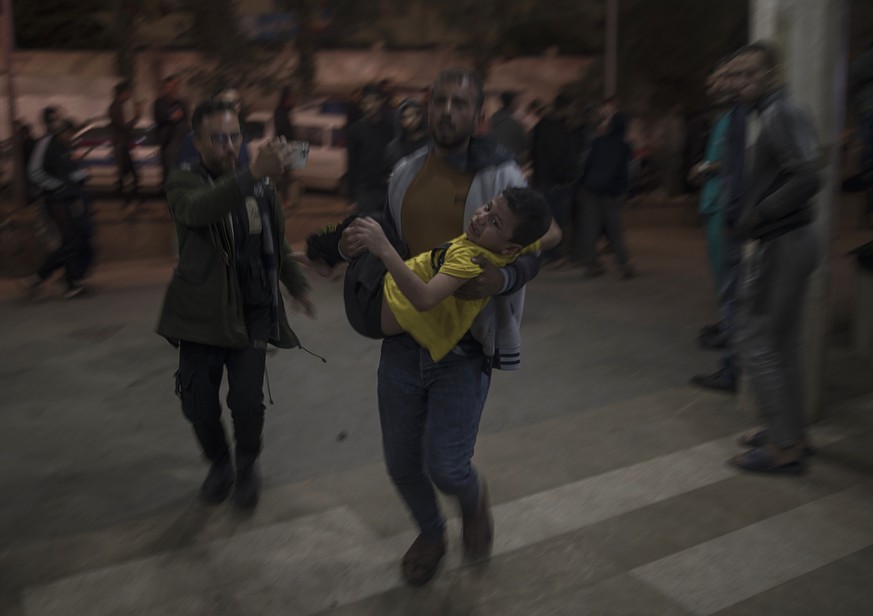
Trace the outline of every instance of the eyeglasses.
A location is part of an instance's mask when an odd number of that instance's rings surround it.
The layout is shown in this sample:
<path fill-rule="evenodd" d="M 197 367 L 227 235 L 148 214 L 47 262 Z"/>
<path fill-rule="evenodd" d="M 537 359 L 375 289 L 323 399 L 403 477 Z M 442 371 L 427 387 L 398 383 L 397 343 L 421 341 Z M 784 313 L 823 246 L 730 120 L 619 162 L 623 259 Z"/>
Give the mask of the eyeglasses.
<path fill-rule="evenodd" d="M 239 131 L 234 133 L 215 133 L 211 135 L 212 145 L 222 147 L 228 144 L 239 145 L 242 141 L 242 135 Z"/>

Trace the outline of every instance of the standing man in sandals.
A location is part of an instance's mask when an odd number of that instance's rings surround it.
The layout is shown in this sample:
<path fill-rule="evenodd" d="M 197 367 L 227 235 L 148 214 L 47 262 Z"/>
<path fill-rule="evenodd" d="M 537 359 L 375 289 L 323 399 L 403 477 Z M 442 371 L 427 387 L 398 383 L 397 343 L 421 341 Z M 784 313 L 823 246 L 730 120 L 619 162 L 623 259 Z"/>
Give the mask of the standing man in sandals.
<path fill-rule="evenodd" d="M 744 48 L 736 57 L 740 100 L 749 107 L 747 147 L 742 207 L 739 217 L 730 230 L 737 239 L 748 244 L 739 286 L 740 348 L 743 369 L 749 379 L 766 428 L 743 435 L 741 443 L 752 448 L 730 461 L 745 471 L 768 473 L 801 473 L 806 471 L 808 448 L 804 417 L 803 332 L 803 303 L 810 276 L 819 263 L 819 239 L 812 224 L 814 217 L 813 198 L 820 189 L 820 155 L 811 120 L 789 100 L 779 81 L 779 64 L 775 50 L 768 43 L 755 43 Z"/>
<path fill-rule="evenodd" d="M 455 348 L 437 363 L 408 333 L 384 339 L 378 373 L 378 399 L 386 465 L 390 476 L 421 532 L 402 559 L 402 574 L 407 583 L 420 586 L 431 580 L 446 549 L 445 522 L 438 505 L 435 488 L 457 499 L 462 515 L 464 552 L 469 559 L 478 560 L 490 555 L 493 539 L 493 524 L 485 482 L 471 463 L 480 420 L 491 379 L 491 369 L 517 369 L 520 364 L 519 323 L 523 306 L 523 285 L 538 273 L 539 257 L 527 254 L 501 270 L 482 259 L 483 273 L 456 291 L 456 296 L 469 299 L 494 296 Z M 464 232 L 477 208 L 510 187 L 526 185 L 520 169 L 511 157 L 490 138 L 473 137 L 474 128 L 481 118 L 484 98 L 482 82 L 472 72 L 455 69 L 440 74 L 432 86 L 428 115 L 432 143 L 398 162 L 389 183 L 385 220 L 409 246 L 410 255 L 432 250 Z M 359 226 L 353 223 L 344 231 L 340 246 L 343 254 L 352 258 L 364 250 Z"/>

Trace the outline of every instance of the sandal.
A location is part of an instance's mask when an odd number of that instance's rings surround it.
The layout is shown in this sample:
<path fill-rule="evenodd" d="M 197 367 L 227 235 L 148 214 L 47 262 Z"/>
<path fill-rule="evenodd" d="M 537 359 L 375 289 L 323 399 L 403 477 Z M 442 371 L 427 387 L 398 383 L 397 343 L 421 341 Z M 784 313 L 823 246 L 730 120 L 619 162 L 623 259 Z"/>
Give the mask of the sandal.
<path fill-rule="evenodd" d="M 769 436 L 767 428 L 762 428 L 746 432 L 740 435 L 737 440 L 738 445 L 742 447 L 755 448 L 761 448 L 769 442 Z M 805 445 L 804 452 L 804 456 L 812 456 L 816 455 L 817 451 L 812 445 Z"/>
<path fill-rule="evenodd" d="M 444 536 L 437 539 L 430 539 L 420 534 L 407 551 L 402 560 L 402 576 L 407 583 L 413 586 L 421 586 L 427 583 L 435 574 L 439 564 L 445 554 L 446 548 L 446 542 Z"/>
<path fill-rule="evenodd" d="M 800 475 L 805 473 L 809 469 L 805 455 L 796 460 L 783 464 L 777 464 L 771 455 L 764 449 L 759 447 L 751 449 L 744 453 L 729 459 L 728 463 L 743 470 L 751 472 L 778 474 Z"/>

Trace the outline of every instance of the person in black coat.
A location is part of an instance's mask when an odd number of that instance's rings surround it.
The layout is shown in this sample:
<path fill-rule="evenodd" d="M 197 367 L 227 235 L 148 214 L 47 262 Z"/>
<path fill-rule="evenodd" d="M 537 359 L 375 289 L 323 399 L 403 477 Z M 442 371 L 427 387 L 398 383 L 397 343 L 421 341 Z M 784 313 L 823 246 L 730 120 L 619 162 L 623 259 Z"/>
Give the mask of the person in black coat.
<path fill-rule="evenodd" d="M 631 158 L 631 148 L 625 140 L 627 121 L 624 115 L 614 110 L 613 106 L 606 103 L 600 109 L 601 120 L 583 171 L 581 183 L 582 190 L 585 243 L 585 252 L 588 262 L 588 276 L 597 276 L 603 274 L 605 270 L 599 261 L 595 242 L 604 228 L 624 279 L 628 279 L 634 276 L 624 241 L 624 233 L 621 217 L 621 209 L 628 184 L 628 168 Z"/>

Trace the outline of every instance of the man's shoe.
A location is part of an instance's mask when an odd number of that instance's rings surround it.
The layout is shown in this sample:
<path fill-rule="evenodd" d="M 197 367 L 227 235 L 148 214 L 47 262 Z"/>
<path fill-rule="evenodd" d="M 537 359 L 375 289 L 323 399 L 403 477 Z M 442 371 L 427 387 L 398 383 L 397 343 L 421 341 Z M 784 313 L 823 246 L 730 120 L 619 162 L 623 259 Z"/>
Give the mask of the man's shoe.
<path fill-rule="evenodd" d="M 633 266 L 629 265 L 622 266 L 621 271 L 621 278 L 624 280 L 628 280 L 632 279 L 636 276 L 636 272 Z"/>
<path fill-rule="evenodd" d="M 726 348 L 727 344 L 727 335 L 722 331 L 714 331 L 716 332 L 705 333 L 701 333 L 698 339 L 698 344 L 704 349 L 711 349 L 713 350 Z"/>
<path fill-rule="evenodd" d="M 480 479 L 480 489 L 479 502 L 475 511 L 470 516 L 462 516 L 463 527 L 462 532 L 462 539 L 465 555 L 469 560 L 478 561 L 490 556 L 493 545 L 493 521 L 488 494 L 487 487 L 484 480 Z"/>
<path fill-rule="evenodd" d="M 737 393 L 737 383 L 736 379 L 730 378 L 722 369 L 714 373 L 706 375 L 696 375 L 691 379 L 691 383 L 700 387 L 731 393 Z"/>
<path fill-rule="evenodd" d="M 603 266 L 598 264 L 599 265 L 592 265 L 588 267 L 585 273 L 585 277 L 590 278 L 595 278 L 603 275 L 606 271 Z"/>
<path fill-rule="evenodd" d="M 422 586 L 429 582 L 435 574 L 440 563 L 446 552 L 446 542 L 444 537 L 430 539 L 420 534 L 407 551 L 401 562 L 401 568 L 402 576 L 409 585 L 417 587 Z"/>
<path fill-rule="evenodd" d="M 716 323 L 712 324 L 706 325 L 699 330 L 698 337 L 702 337 L 706 335 L 710 335 L 722 332 L 722 328 L 721 323 Z"/>
<path fill-rule="evenodd" d="M 32 275 L 21 280 L 20 282 L 21 286 L 29 300 L 35 300 L 37 296 L 40 287 L 44 281 L 43 279 L 36 275 Z"/>
<path fill-rule="evenodd" d="M 63 299 L 67 300 L 88 297 L 94 295 L 95 291 L 89 287 L 78 285 L 70 287 L 63 295 Z"/>
<path fill-rule="evenodd" d="M 201 500 L 210 504 L 219 504 L 226 500 L 230 493 L 234 480 L 233 466 L 228 462 L 223 464 L 214 464 L 212 465 L 206 478 L 201 486 L 200 493 Z"/>
<path fill-rule="evenodd" d="M 234 502 L 237 507 L 241 509 L 253 509 L 258 504 L 261 483 L 259 473 L 256 464 L 253 462 L 239 467 L 237 471 L 234 495 Z"/>

